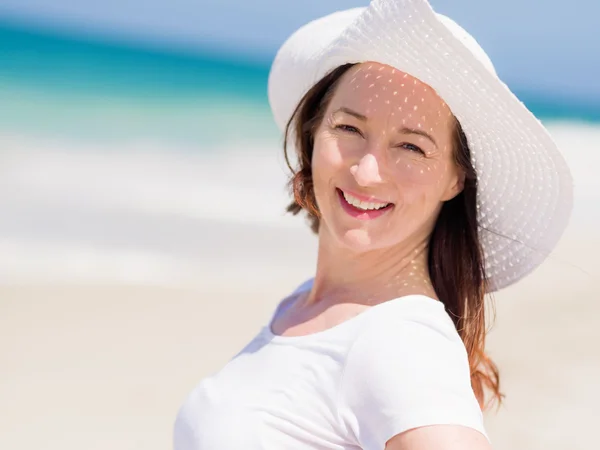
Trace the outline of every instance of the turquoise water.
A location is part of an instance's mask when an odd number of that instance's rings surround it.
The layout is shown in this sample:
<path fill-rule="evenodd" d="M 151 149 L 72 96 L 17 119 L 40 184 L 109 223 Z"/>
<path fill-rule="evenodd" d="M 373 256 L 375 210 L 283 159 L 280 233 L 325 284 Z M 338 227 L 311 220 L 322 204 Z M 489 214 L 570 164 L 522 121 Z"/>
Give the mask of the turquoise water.
<path fill-rule="evenodd" d="M 89 40 L 80 40 L 55 34 L 29 30 L 3 24 L 0 28 L 0 129 L 37 134 L 101 139 L 144 138 L 210 145 L 229 140 L 257 139 L 276 136 L 277 130 L 271 119 L 266 96 L 268 65 L 223 58 L 213 54 L 195 55 L 178 54 Z"/>
<path fill-rule="evenodd" d="M 213 53 L 184 54 L 99 41 L 78 39 L 52 32 L 29 29 L 0 22 L 0 129 L 46 135 L 51 134 L 100 139 L 139 137 L 204 144 L 276 137 L 277 132 L 270 115 L 266 94 L 269 62 L 246 61 Z M 600 122 L 600 105 L 577 104 L 566 100 L 539 96 L 517 90 L 517 94 L 542 120 L 561 119 Z"/>

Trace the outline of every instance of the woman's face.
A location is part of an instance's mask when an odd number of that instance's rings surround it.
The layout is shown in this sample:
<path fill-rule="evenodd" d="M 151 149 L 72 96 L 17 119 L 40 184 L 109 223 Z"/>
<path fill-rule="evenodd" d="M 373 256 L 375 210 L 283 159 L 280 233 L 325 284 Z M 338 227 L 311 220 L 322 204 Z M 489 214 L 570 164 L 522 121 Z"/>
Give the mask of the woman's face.
<path fill-rule="evenodd" d="M 422 240 L 429 236 L 443 202 L 452 198 L 462 190 L 462 177 L 453 160 L 452 138 L 454 127 L 454 119 L 448 107 L 429 86 L 412 77 L 389 66 L 376 63 L 365 63 L 352 67 L 340 80 L 315 135 L 312 163 L 313 180 L 316 200 L 320 211 L 320 234 L 326 232 L 344 245 L 362 251 L 392 247 L 409 239 Z"/>

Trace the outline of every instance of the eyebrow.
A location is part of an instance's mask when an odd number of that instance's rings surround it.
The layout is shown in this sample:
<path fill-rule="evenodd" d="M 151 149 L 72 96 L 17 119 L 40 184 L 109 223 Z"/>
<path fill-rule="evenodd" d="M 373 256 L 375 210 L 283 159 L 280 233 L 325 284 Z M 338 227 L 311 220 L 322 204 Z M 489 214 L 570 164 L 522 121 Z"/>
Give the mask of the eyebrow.
<path fill-rule="evenodd" d="M 399 131 L 400 133 L 405 134 L 413 134 L 421 136 L 427 139 L 433 143 L 436 148 L 437 148 L 437 144 L 433 137 L 431 135 L 424 131 L 419 129 L 415 129 L 406 127 L 402 127 Z"/>
<path fill-rule="evenodd" d="M 427 139 L 433 143 L 437 148 L 437 144 L 434 138 L 428 133 L 423 130 L 406 127 L 398 128 L 398 132 L 402 134 L 413 134 L 421 136 Z M 367 118 L 366 116 L 346 107 L 341 107 L 335 111 L 334 110 L 334 115 L 340 112 L 342 112 L 352 116 L 366 123 Z"/>
<path fill-rule="evenodd" d="M 367 117 L 357 112 L 345 107 L 340 107 L 340 108 L 336 110 L 333 114 L 338 114 L 336 113 L 342 112 L 355 117 L 356 118 L 364 122 L 367 121 Z"/>

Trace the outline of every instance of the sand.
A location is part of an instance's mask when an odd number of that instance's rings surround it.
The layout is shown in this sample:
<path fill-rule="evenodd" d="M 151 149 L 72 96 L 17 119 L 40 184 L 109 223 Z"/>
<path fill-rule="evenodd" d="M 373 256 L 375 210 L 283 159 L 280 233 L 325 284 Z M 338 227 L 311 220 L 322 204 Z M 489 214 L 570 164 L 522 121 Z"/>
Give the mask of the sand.
<path fill-rule="evenodd" d="M 0 387 L 0 448 L 21 449 L 169 449 L 173 419 L 186 394 L 201 378 L 218 369 L 262 326 L 279 298 L 293 286 L 292 278 L 273 283 L 266 271 L 251 289 L 237 283 L 207 284 L 207 289 L 128 285 L 63 285 L 13 286 L 0 288 L 0 327 L 2 334 L 0 349 L 3 371 Z M 600 367 L 598 345 L 600 338 L 597 273 L 592 277 L 570 267 L 565 282 L 557 282 L 563 263 L 549 262 L 518 286 L 496 295 L 496 322 L 489 338 L 489 351 L 500 367 L 506 402 L 501 410 L 487 415 L 487 427 L 496 449 L 589 449 L 595 446 L 595 425 L 600 397 Z"/>

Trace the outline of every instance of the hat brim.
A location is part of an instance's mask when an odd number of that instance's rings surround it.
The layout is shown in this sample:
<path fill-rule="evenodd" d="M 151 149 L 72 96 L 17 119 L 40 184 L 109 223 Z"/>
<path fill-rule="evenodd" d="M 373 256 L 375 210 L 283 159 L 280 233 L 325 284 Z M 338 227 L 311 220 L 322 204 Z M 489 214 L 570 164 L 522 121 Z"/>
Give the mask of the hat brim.
<path fill-rule="evenodd" d="M 440 18 L 425 0 L 374 0 L 368 8 L 358 8 L 337 12 L 309 23 L 295 32 L 281 47 L 273 63 L 269 77 L 268 96 L 276 123 L 283 130 L 304 94 L 329 71 L 343 64 L 373 61 L 388 65 L 407 73 L 432 87 L 447 104 L 460 123 L 467 138 L 478 180 L 478 220 L 490 291 L 498 290 L 519 280 L 541 264 L 555 246 L 565 229 L 572 209 L 573 191 L 571 174 L 563 156 L 545 128 L 489 67 L 486 62 L 448 28 L 448 21 Z"/>

